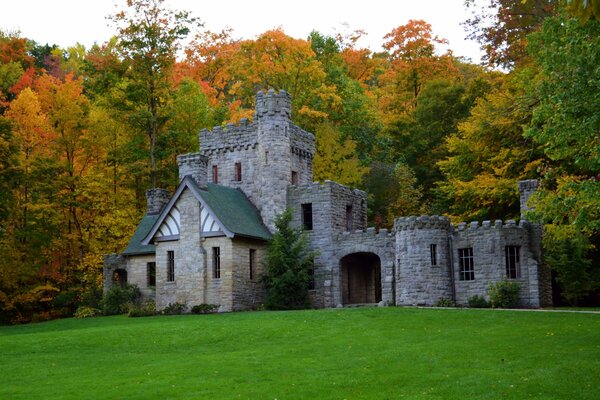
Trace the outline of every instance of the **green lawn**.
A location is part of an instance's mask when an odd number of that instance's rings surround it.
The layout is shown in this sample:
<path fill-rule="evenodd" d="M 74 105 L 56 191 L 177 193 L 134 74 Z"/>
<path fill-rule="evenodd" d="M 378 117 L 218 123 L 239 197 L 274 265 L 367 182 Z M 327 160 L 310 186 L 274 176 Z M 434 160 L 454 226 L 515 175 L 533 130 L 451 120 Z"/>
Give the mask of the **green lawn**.
<path fill-rule="evenodd" d="M 70 319 L 30 325 L 0 328 L 0 399 L 348 399 L 466 399 L 477 398 L 600 399 L 600 315 L 557 312 L 529 312 L 458 309 L 357 308 L 295 312 L 259 312 L 143 318 L 109 317 L 80 320 Z"/>

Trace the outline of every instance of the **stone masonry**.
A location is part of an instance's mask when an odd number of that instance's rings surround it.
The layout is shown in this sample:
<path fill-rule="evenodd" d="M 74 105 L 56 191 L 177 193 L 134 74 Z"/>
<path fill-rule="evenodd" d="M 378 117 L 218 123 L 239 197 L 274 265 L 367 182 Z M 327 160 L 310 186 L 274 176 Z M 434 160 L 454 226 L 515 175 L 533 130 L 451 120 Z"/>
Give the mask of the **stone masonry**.
<path fill-rule="evenodd" d="M 367 228 L 367 193 L 329 181 L 322 183 L 312 182 L 312 162 L 315 152 L 315 136 L 294 125 L 291 120 L 291 100 L 288 93 L 271 91 L 257 94 L 254 121 L 243 119 L 238 123 L 199 132 L 200 152 L 178 156 L 181 180 L 190 175 L 200 188 L 210 182 L 238 190 L 256 207 L 265 226 L 272 231 L 274 218 L 288 207 L 292 212 L 292 224 L 305 230 L 310 248 L 316 252 L 314 263 L 314 281 L 309 293 L 314 307 L 335 307 L 367 303 L 385 305 L 433 305 L 441 299 L 449 299 L 464 306 L 472 295 L 485 296 L 490 283 L 509 278 L 520 285 L 521 307 L 536 307 L 549 305 L 551 301 L 550 273 L 543 260 L 540 226 L 526 220 L 529 199 L 538 186 L 535 180 L 519 182 L 522 215 L 519 223 L 511 220 L 462 223 L 455 226 L 444 216 L 399 217 L 392 230 Z M 258 279 L 266 245 L 266 241 L 240 236 L 229 237 L 222 233 L 203 234 L 200 230 L 202 209 L 188 188 L 166 206 L 169 198 L 162 189 L 154 189 L 148 201 L 148 215 L 164 218 L 170 207 L 179 212 L 179 234 L 163 241 L 157 238 L 153 242 L 156 249 L 150 254 L 105 257 L 105 290 L 111 286 L 115 272 L 126 273 L 128 282 L 138 284 L 146 296 L 155 298 L 158 310 L 175 301 L 190 306 L 203 303 L 219 304 L 222 311 L 250 309 L 260 306 L 263 294 Z M 146 265 L 156 261 L 156 287 L 147 288 Z M 175 280 L 168 281 L 166 256 L 170 250 L 175 253 Z M 215 278 L 212 252 L 217 246 L 220 250 L 220 277 Z"/>

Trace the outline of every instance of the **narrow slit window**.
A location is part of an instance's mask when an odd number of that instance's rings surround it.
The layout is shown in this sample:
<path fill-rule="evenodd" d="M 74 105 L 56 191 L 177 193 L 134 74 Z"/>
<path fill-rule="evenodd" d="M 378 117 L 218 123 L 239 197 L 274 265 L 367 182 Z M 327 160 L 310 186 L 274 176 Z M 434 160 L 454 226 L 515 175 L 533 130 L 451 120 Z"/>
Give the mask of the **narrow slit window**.
<path fill-rule="evenodd" d="M 249 249 L 249 278 L 250 280 L 254 280 L 255 258 L 256 250 L 254 249 Z"/>
<path fill-rule="evenodd" d="M 302 225 L 304 230 L 312 230 L 313 228 L 312 204 L 312 203 L 301 204 L 302 216 Z"/>
<path fill-rule="evenodd" d="M 459 281 L 470 281 L 474 280 L 474 273 L 473 252 L 473 248 L 462 248 L 458 249 L 459 261 Z"/>
<path fill-rule="evenodd" d="M 291 184 L 293 185 L 297 185 L 298 183 L 298 172 L 294 171 L 292 171 L 291 174 Z"/>
<path fill-rule="evenodd" d="M 148 262 L 147 265 L 147 286 L 150 287 L 154 287 L 156 284 L 156 263 L 154 262 Z"/>
<path fill-rule="evenodd" d="M 167 282 L 174 282 L 175 280 L 175 262 L 174 251 L 167 251 Z"/>
<path fill-rule="evenodd" d="M 217 165 L 213 165 L 212 168 L 212 182 L 216 184 L 218 184 L 218 167 Z"/>
<path fill-rule="evenodd" d="M 236 162 L 235 165 L 235 181 L 242 181 L 242 166 L 241 162 Z"/>
<path fill-rule="evenodd" d="M 353 209 L 352 205 L 347 205 L 346 208 L 346 216 L 345 220 L 346 224 L 346 231 L 352 231 L 353 229 Z"/>
<path fill-rule="evenodd" d="M 506 271 L 506 275 L 508 279 L 518 279 L 521 277 L 520 264 L 520 246 L 505 246 Z"/>
<path fill-rule="evenodd" d="M 220 255 L 220 248 L 218 247 L 214 247 L 212 248 L 213 252 L 213 278 L 216 279 L 220 279 L 221 277 Z"/>
<path fill-rule="evenodd" d="M 431 244 L 430 247 L 431 266 L 436 266 L 437 264 L 437 245 L 435 244 Z"/>

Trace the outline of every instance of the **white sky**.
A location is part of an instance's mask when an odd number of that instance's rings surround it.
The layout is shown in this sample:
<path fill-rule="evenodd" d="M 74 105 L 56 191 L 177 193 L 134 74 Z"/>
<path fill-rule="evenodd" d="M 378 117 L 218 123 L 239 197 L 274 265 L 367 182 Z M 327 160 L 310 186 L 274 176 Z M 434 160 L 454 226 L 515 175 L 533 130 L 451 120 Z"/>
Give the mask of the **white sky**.
<path fill-rule="evenodd" d="M 474 62 L 479 62 L 481 55 L 478 44 L 465 39 L 466 34 L 460 23 L 468 19 L 463 0 L 302 0 L 288 1 L 278 0 L 166 0 L 171 8 L 191 11 L 193 16 L 199 17 L 207 29 L 218 31 L 226 27 L 233 27 L 235 38 L 254 38 L 259 34 L 273 28 L 280 27 L 290 36 L 305 39 L 312 29 L 330 35 L 357 29 L 364 29 L 369 35 L 358 43 L 362 47 L 367 47 L 374 51 L 380 51 L 384 35 L 397 26 L 405 24 L 411 19 L 423 19 L 432 25 L 434 33 L 449 40 L 449 46 L 455 55 L 468 57 Z M 19 30 L 21 35 L 42 44 L 56 44 L 64 48 L 79 42 L 88 47 L 95 42 L 104 43 L 116 30 L 109 26 L 105 17 L 124 4 L 125 0 L 2 0 L 0 7 L 0 30 Z"/>

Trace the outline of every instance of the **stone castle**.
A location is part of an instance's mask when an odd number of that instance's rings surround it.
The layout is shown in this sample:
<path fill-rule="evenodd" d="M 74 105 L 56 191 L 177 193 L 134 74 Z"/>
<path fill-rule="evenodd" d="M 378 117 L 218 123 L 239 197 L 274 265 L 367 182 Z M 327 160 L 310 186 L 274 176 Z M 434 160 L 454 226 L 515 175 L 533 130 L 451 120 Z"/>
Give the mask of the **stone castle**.
<path fill-rule="evenodd" d="M 137 284 L 147 298 L 155 299 L 158 311 L 175 301 L 190 306 L 205 303 L 218 304 L 221 311 L 253 309 L 260 306 L 263 294 L 259 282 L 264 252 L 272 231 L 274 218 L 288 207 L 292 212 L 294 226 L 304 228 L 312 249 L 317 250 L 310 288 L 310 296 L 314 307 L 335 307 L 358 304 L 403 305 L 433 305 L 441 299 L 448 299 L 464 306 L 472 295 L 485 296 L 489 283 L 507 279 L 519 283 L 521 307 L 540 307 L 551 303 L 550 275 L 541 255 L 541 228 L 527 221 L 522 214 L 519 224 L 512 220 L 452 225 L 446 216 L 403 217 L 396 219 L 393 230 L 367 228 L 366 192 L 328 181 L 322 183 L 312 182 L 312 162 L 315 152 L 315 136 L 291 123 L 291 97 L 284 91 L 277 92 L 257 93 L 254 119 L 199 132 L 200 152 L 178 156 L 180 183 L 173 194 L 161 189 L 149 189 L 147 211 L 123 254 L 105 256 L 104 289 L 108 291 L 114 284 Z M 536 188 L 538 182 L 532 180 L 519 182 L 522 211 L 527 210 L 527 201 Z"/>

